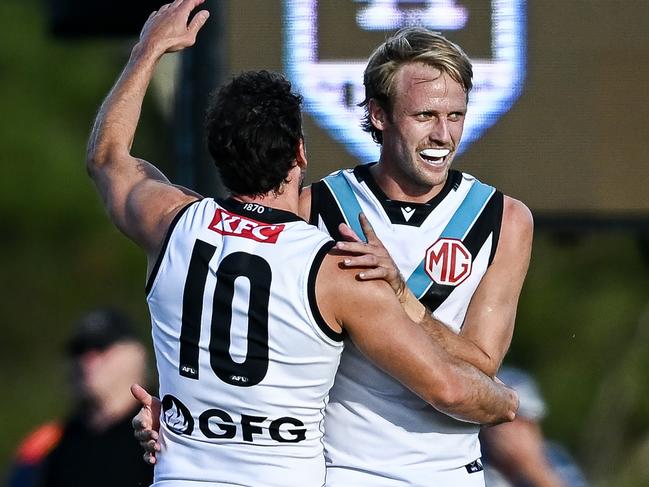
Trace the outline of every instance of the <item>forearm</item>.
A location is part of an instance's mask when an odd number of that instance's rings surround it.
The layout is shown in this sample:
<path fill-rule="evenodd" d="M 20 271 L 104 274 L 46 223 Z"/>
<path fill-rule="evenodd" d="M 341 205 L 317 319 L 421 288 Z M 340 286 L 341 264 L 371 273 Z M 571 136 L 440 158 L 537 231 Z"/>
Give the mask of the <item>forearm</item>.
<path fill-rule="evenodd" d="M 450 396 L 454 399 L 443 406 L 443 412 L 460 420 L 482 424 L 495 424 L 513 420 L 518 407 L 518 396 L 513 390 L 495 381 L 468 363 L 453 359 L 451 364 L 449 373 L 452 378 L 451 383 L 455 393 Z"/>
<path fill-rule="evenodd" d="M 154 72 L 155 67 L 161 55 L 150 48 L 145 48 L 142 44 L 137 44 L 132 51 L 129 61 L 112 89 L 101 106 L 92 128 L 87 151 L 87 161 L 89 170 L 115 159 L 109 157 L 111 151 L 119 151 L 124 155 L 128 154 L 131 148 L 140 116 L 144 97 Z"/>
<path fill-rule="evenodd" d="M 493 378 L 497 370 L 497 365 L 494 365 L 489 355 L 473 342 L 456 334 L 442 323 L 434 319 L 429 311 L 414 295 L 410 290 L 406 287 L 403 293 L 399 296 L 399 300 L 403 308 L 411 319 L 420 325 L 429 337 L 441 345 L 443 349 L 451 355 L 476 367 L 489 376 Z"/>
<path fill-rule="evenodd" d="M 422 319 L 419 324 L 430 338 L 439 342 L 442 346 L 449 354 L 458 359 L 474 366 L 489 377 L 495 377 L 498 367 L 487 353 L 474 342 L 462 336 L 455 333 L 445 325 L 439 321 L 434 319 L 427 309 Z"/>

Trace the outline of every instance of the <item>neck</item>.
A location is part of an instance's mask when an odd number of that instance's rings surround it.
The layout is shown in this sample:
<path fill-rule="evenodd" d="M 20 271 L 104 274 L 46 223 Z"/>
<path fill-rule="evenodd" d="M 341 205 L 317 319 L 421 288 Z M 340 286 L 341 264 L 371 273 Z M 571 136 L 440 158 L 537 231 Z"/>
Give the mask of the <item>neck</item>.
<path fill-rule="evenodd" d="M 273 208 L 290 212 L 295 214 L 299 214 L 299 198 L 302 179 L 302 172 L 296 164 L 291 170 L 286 180 L 281 185 L 278 192 L 270 191 L 260 196 L 252 196 L 233 194 L 232 197 L 237 200 L 244 203 L 253 203 Z"/>
<path fill-rule="evenodd" d="M 254 197 L 243 195 L 232 195 L 232 197 L 238 201 L 245 203 L 254 203 L 272 208 L 286 211 L 297 214 L 298 212 L 298 196 L 293 197 L 282 194 L 276 194 L 272 192 L 261 196 Z"/>
<path fill-rule="evenodd" d="M 446 178 L 441 184 L 433 185 L 424 185 L 418 184 L 409 176 L 398 170 L 395 170 L 395 166 L 385 162 L 379 159 L 379 162 L 371 167 L 370 171 L 376 183 L 386 196 L 392 200 L 416 203 L 425 203 L 429 201 L 441 192 L 446 182 Z"/>

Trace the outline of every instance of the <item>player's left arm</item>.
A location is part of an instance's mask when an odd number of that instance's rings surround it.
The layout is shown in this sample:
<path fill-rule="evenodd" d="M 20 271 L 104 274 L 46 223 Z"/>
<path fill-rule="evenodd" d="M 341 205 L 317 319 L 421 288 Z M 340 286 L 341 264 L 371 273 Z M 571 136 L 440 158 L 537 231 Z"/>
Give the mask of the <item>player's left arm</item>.
<path fill-rule="evenodd" d="M 481 280 L 470 302 L 461 331 L 458 335 L 435 319 L 417 299 L 407 287 L 400 299 L 411 317 L 418 316 L 420 324 L 431 338 L 441 343 L 447 352 L 472 364 L 491 377 L 495 376 L 510 345 L 513 333 L 518 301 L 530 260 L 533 232 L 533 219 L 530 211 L 521 201 L 505 196 L 501 229 L 497 249 L 492 263 Z"/>
<path fill-rule="evenodd" d="M 533 220 L 530 210 L 521 202 L 505 195 L 503 217 L 498 246 L 492 263 L 483 277 L 472 298 L 459 336 L 471 342 L 481 349 L 488 358 L 487 369 L 482 371 L 492 376 L 496 374 L 511 343 L 519 298 L 530 261 L 533 235 Z"/>
<path fill-rule="evenodd" d="M 447 352 L 473 365 L 491 377 L 495 375 L 511 341 L 518 299 L 527 270 L 531 251 L 533 224 L 531 213 L 521 202 L 505 196 L 503 218 L 498 248 L 493 261 L 478 287 L 470 303 L 462 330 L 459 335 L 432 317 L 430 313 L 408 288 L 388 252 L 375 234 L 367 219 L 362 214 L 359 218 L 367 243 L 362 242 L 348 227 L 341 225 L 340 232 L 349 242 L 338 242 L 337 248 L 352 253 L 343 263 L 349 267 L 365 267 L 358 275 L 359 280 L 383 279 L 388 282 L 411 319 L 420 324 L 431 338 L 440 343 Z"/>
<path fill-rule="evenodd" d="M 490 358 L 481 348 L 471 341 L 459 336 L 441 322 L 433 318 L 430 312 L 417 298 L 408 287 L 406 283 L 389 253 L 375 233 L 365 215 L 361 213 L 359 217 L 359 223 L 367 242 L 363 242 L 346 223 L 339 226 L 339 231 L 345 241 L 336 243 L 336 247 L 347 254 L 343 261 L 343 265 L 350 268 L 359 268 L 363 269 L 356 275 L 359 280 L 383 280 L 387 282 L 397 296 L 401 305 L 411 320 L 420 325 L 431 339 L 437 343 L 448 353 L 474 366 L 485 373 L 491 370 L 491 363 Z"/>

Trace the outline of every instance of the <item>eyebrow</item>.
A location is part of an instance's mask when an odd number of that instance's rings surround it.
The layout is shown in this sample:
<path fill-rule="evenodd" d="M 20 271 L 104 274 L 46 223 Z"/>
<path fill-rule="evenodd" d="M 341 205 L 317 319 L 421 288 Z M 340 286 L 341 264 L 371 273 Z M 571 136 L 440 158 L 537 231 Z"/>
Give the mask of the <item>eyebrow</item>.
<path fill-rule="evenodd" d="M 414 82 L 414 84 L 420 84 L 427 83 L 439 80 L 439 78 L 442 76 L 439 76 L 435 78 L 413 78 Z"/>

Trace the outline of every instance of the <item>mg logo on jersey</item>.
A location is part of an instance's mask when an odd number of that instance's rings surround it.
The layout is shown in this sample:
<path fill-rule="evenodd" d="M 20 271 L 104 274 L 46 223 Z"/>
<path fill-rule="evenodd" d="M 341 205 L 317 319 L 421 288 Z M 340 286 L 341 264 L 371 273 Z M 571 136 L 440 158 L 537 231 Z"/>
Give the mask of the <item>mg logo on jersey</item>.
<path fill-rule="evenodd" d="M 363 163 L 378 160 L 379 146 L 359 127 L 364 110 L 356 105 L 364 99 L 363 74 L 367 59 L 345 58 L 345 53 L 328 53 L 326 58 L 321 58 L 319 44 L 333 34 L 320 31 L 319 12 L 327 7 L 328 25 L 332 22 L 331 15 L 353 15 L 352 23 L 357 31 L 349 29 L 348 42 L 357 44 L 368 37 L 367 31 L 386 35 L 404 26 L 419 25 L 444 33 L 453 40 L 455 32 L 466 30 L 472 25 L 489 22 L 478 30 L 490 33 L 480 44 L 490 46 L 489 54 L 481 57 L 467 53 L 472 59 L 474 76 L 460 152 L 464 151 L 504 114 L 509 110 L 522 91 L 526 61 L 525 0 L 494 0 L 482 2 L 465 2 L 461 0 L 348 0 L 335 3 L 340 6 L 334 12 L 328 2 L 313 0 L 285 0 L 284 67 L 292 83 L 304 97 L 304 108 L 331 137 L 343 145 Z M 367 43 L 365 50 L 367 57 L 376 45 Z M 469 8 L 468 3 L 481 6 Z M 339 23 L 350 24 L 345 18 Z"/>
<path fill-rule="evenodd" d="M 250 239 L 264 243 L 276 243 L 278 237 L 286 225 L 281 224 L 277 225 L 272 225 L 247 218 L 240 215 L 231 213 L 219 208 L 216 211 L 213 219 L 208 228 L 222 235 L 231 235 Z"/>
<path fill-rule="evenodd" d="M 456 286 L 460 284 L 470 275 L 472 266 L 472 258 L 471 254 L 460 240 L 445 238 L 440 238 L 426 251 L 425 270 L 432 280 L 439 284 Z"/>

